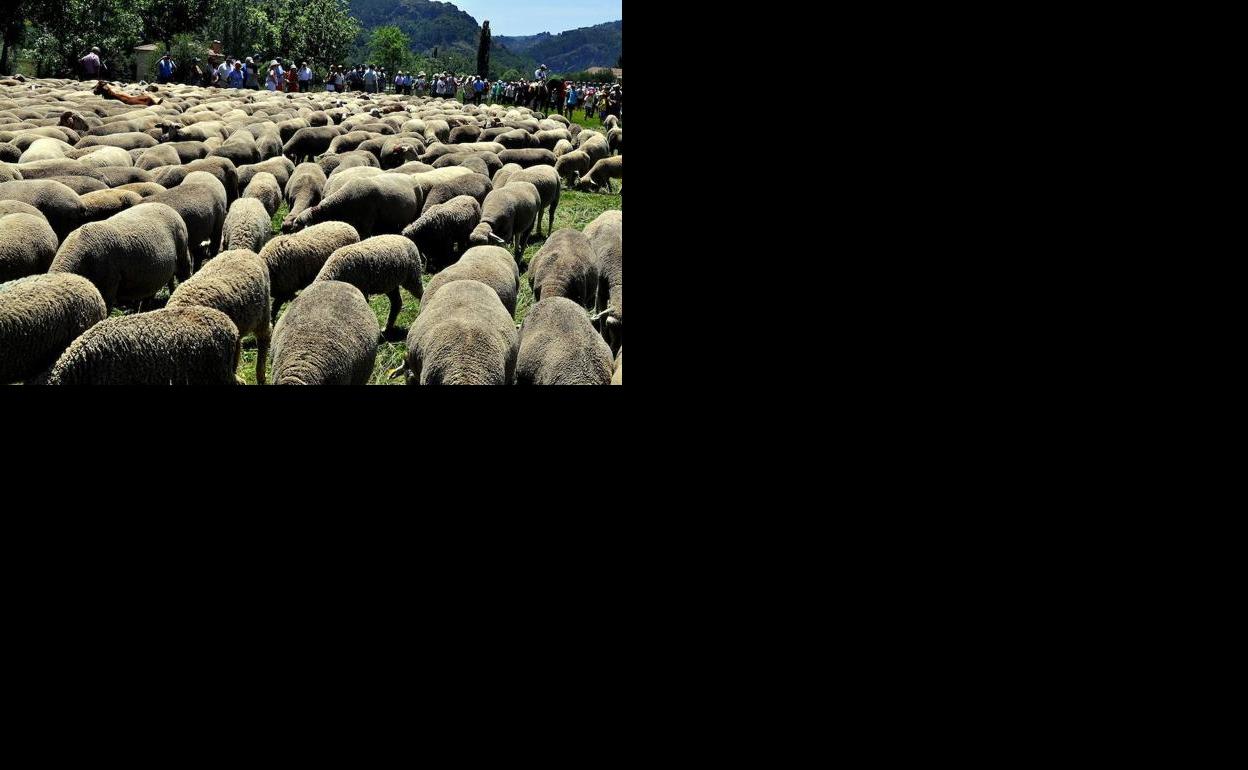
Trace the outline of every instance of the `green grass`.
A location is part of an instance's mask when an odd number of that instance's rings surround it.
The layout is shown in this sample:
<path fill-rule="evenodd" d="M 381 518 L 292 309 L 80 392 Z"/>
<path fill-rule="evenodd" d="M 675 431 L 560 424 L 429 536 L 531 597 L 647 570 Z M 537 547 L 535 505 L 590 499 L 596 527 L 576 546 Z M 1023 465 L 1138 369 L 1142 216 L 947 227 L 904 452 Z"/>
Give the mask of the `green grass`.
<path fill-rule="evenodd" d="M 623 208 L 620 194 L 585 193 L 566 189 L 561 192 L 554 223 L 555 230 L 571 227 L 582 230 L 605 210 Z M 387 372 L 402 365 L 406 355 L 405 341 L 382 341 L 379 345 L 373 374 L 368 385 L 404 385 L 402 376 L 392 380 L 386 378 Z M 242 360 L 237 374 L 249 384 L 256 384 L 255 371 L 257 352 L 254 337 L 249 334 L 244 338 Z M 395 324 L 403 336 L 419 313 L 420 302 L 405 290 L 400 289 L 404 303 Z M 527 276 L 522 275 L 515 316 L 516 323 L 522 323 L 525 315 L 533 302 L 533 294 Z M 523 271 L 545 242 L 547 236 L 546 227 L 548 214 L 543 214 L 542 237 L 532 238 L 523 255 Z M 389 299 L 382 294 L 370 298 L 369 303 L 377 317 L 379 325 L 384 328 L 389 312 Z M 289 209 L 284 202 L 273 218 L 273 231 L 280 234 L 280 224 Z M 422 281 L 426 286 L 433 276 L 423 276 Z M 619 180 L 615 180 L 612 185 L 618 190 Z"/>

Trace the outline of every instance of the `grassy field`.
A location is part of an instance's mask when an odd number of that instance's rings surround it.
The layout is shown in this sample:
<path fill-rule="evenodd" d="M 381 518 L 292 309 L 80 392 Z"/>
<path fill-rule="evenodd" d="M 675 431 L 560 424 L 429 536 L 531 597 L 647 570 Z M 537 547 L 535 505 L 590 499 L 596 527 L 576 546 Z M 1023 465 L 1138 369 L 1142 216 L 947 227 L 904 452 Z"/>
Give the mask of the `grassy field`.
<path fill-rule="evenodd" d="M 403 377 L 386 380 L 387 372 L 402 365 L 406 354 L 406 331 L 419 313 L 420 301 L 401 288 L 404 305 L 395 323 L 399 330 L 392 340 L 384 340 L 379 344 L 374 373 L 368 384 L 391 385 L 404 385 Z M 582 230 L 605 210 L 622 208 L 620 195 L 585 193 L 565 189 L 561 193 L 560 202 L 555 214 L 555 230 L 570 227 Z M 249 384 L 255 384 L 255 368 L 257 353 L 254 337 L 248 334 L 244 339 L 242 360 L 238 373 Z M 522 275 L 515 318 L 521 324 L 534 298 L 527 276 Z M 371 297 L 369 303 L 383 329 L 389 313 L 389 299 L 383 295 Z M 546 214 L 543 219 L 543 235 L 532 240 L 524 252 L 524 268 L 546 241 Z M 283 203 L 273 219 L 274 233 L 280 232 L 280 224 L 287 212 L 287 204 Z M 427 285 L 432 276 L 423 276 L 423 282 Z"/>

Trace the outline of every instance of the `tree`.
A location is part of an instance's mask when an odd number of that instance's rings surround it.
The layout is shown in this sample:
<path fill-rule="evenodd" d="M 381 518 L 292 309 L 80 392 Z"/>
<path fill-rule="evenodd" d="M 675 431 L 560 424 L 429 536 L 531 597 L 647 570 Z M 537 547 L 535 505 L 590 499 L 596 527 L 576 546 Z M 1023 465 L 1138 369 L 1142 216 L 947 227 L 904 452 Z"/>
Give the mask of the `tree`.
<path fill-rule="evenodd" d="M 146 42 L 158 42 L 163 43 L 166 52 L 172 48 L 173 38 L 178 35 L 195 31 L 202 26 L 204 18 L 208 15 L 210 0 L 147 0 L 146 6 L 143 10 L 143 29 Z"/>
<path fill-rule="evenodd" d="M 3 36 L 2 47 L 0 47 L 0 74 L 10 74 L 9 56 L 13 48 L 24 41 L 26 29 L 26 14 L 32 4 L 31 0 L 17 0 L 11 4 L 9 12 L 0 23 L 0 32 Z"/>
<path fill-rule="evenodd" d="M 143 15 L 151 0 L 57 0 L 53 2 L 32 4 L 27 13 L 36 33 L 31 47 L 37 61 L 40 76 L 64 76 L 79 72 L 77 61 L 94 46 L 100 47 L 102 57 L 109 65 L 108 77 L 128 79 L 133 59 L 132 50 L 144 22 Z"/>
<path fill-rule="evenodd" d="M 350 15 L 348 0 L 304 0 L 299 24 L 302 35 L 299 49 L 303 58 L 315 58 L 323 64 L 339 64 L 344 63 L 352 43 L 360 33 L 360 22 Z"/>
<path fill-rule="evenodd" d="M 396 72 L 406 66 L 411 57 L 409 46 L 411 39 L 396 26 L 384 26 L 375 29 L 370 38 L 369 49 L 372 63 L 380 65 L 388 72 Z"/>
<path fill-rule="evenodd" d="M 483 22 L 477 56 L 477 66 L 476 73 L 484 77 L 488 77 L 489 67 L 491 40 L 491 35 L 489 27 L 489 20 Z"/>

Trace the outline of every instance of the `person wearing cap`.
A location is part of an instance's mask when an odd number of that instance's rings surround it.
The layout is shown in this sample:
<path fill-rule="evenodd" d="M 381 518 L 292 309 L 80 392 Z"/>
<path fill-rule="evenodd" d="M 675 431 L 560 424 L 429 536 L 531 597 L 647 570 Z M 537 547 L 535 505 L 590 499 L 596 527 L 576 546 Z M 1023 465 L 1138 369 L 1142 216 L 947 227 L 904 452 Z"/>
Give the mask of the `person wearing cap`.
<path fill-rule="evenodd" d="M 100 49 L 97 47 L 92 47 L 89 53 L 82 57 L 79 62 L 86 79 L 97 79 L 102 68 L 102 62 L 100 56 Z"/>
<path fill-rule="evenodd" d="M 157 82 L 160 84 L 168 84 L 172 79 L 177 66 L 166 52 L 158 62 L 157 69 Z"/>

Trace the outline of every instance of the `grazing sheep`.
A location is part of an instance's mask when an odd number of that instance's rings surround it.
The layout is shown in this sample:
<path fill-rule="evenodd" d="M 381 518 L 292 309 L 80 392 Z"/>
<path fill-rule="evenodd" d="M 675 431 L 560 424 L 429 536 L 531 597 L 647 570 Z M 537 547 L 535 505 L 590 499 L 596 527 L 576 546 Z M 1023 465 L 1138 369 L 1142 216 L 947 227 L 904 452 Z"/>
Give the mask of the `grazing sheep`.
<path fill-rule="evenodd" d="M 471 173 L 450 180 L 436 183 L 429 188 L 425 198 L 423 210 L 427 212 L 433 205 L 439 205 L 459 196 L 466 195 L 475 199 L 479 204 L 483 203 L 488 195 L 497 186 L 488 179 L 479 174 Z"/>
<path fill-rule="evenodd" d="M 65 158 L 67 153 L 74 148 L 70 145 L 55 138 L 43 137 L 33 142 L 21 155 L 18 163 L 26 163 L 43 160 L 56 160 Z"/>
<path fill-rule="evenodd" d="M 52 367 L 46 381 L 50 385 L 226 385 L 236 383 L 235 366 L 240 342 L 237 328 L 225 313 L 208 307 L 179 307 L 102 320 L 72 342 Z"/>
<path fill-rule="evenodd" d="M 142 153 L 134 163 L 135 167 L 148 171 L 152 171 L 163 166 L 181 165 L 182 161 L 176 149 L 168 144 L 162 144 L 155 147 L 142 150 Z"/>
<path fill-rule="evenodd" d="M 299 131 L 312 127 L 314 124 L 310 121 L 300 118 L 285 120 L 277 124 L 280 139 L 284 143 L 288 143 L 297 135 Z M 321 123 L 320 126 L 324 126 L 328 123 Z"/>
<path fill-rule="evenodd" d="M 519 263 L 536 219 L 541 199 L 535 185 L 527 182 L 509 183 L 507 187 L 493 190 L 486 198 L 482 207 L 482 219 L 470 236 L 469 242 L 472 246 L 513 243 L 515 259 Z"/>
<path fill-rule="evenodd" d="M 536 223 L 537 235 L 541 236 L 541 222 L 543 210 L 549 210 L 549 224 L 547 230 L 549 234 L 553 229 L 553 220 L 559 203 L 561 188 L 560 177 L 554 168 L 550 166 L 535 166 L 514 173 L 507 178 L 506 183 L 529 182 L 537 188 L 541 199 L 541 207 L 538 212 Z"/>
<path fill-rule="evenodd" d="M 552 151 L 557 159 L 568 153 L 572 152 L 574 149 L 570 140 L 560 140 L 555 146 Z"/>
<path fill-rule="evenodd" d="M 426 139 L 426 143 L 432 143 L 436 141 L 444 143 L 449 143 L 449 137 L 451 129 L 450 125 L 447 121 L 439 119 L 427 119 L 425 122 L 425 128 L 424 135 Z"/>
<path fill-rule="evenodd" d="M 622 346 L 616 356 L 614 372 L 612 376 L 611 383 L 613 385 L 622 385 Z"/>
<path fill-rule="evenodd" d="M 115 147 L 97 147 L 86 150 L 74 150 L 67 157 L 79 160 L 86 165 L 97 168 L 117 167 L 126 168 L 134 166 L 134 162 L 131 152 Z"/>
<path fill-rule="evenodd" d="M 274 157 L 260 163 L 237 167 L 238 187 L 240 191 L 246 190 L 255 175 L 262 173 L 270 173 L 277 180 L 279 187 L 285 187 L 295 169 L 295 164 L 285 157 Z"/>
<path fill-rule="evenodd" d="M 529 272 L 535 302 L 551 297 L 566 297 L 577 302 L 587 309 L 593 309 L 597 300 L 599 279 L 598 258 L 590 241 L 582 232 L 573 228 L 564 228 L 552 234 L 531 261 Z"/>
<path fill-rule="evenodd" d="M 119 302 L 142 301 L 155 295 L 162 286 L 173 288 L 172 279 L 185 280 L 190 274 L 187 231 L 182 219 L 175 210 L 164 204 L 145 202 L 120 213 L 103 222 L 88 223 L 73 231 L 62 244 L 51 264 L 49 273 L 78 273 L 95 284 L 110 311 Z"/>
<path fill-rule="evenodd" d="M 290 205 L 288 214 L 283 221 L 284 226 L 287 220 L 292 221 L 308 208 L 316 205 L 321 201 L 324 187 L 327 181 L 325 173 L 317 163 L 303 163 L 296 168 L 285 188 L 285 196 Z"/>
<path fill-rule="evenodd" d="M 246 188 L 243 198 L 255 198 L 261 201 L 271 217 L 276 213 L 283 199 L 282 188 L 275 176 L 265 171 L 254 176 Z"/>
<path fill-rule="evenodd" d="M 0 282 L 9 281 L 29 275 L 46 272 L 57 252 L 59 240 L 44 216 L 37 214 L 15 213 L 0 216 Z"/>
<path fill-rule="evenodd" d="M 255 335 L 257 346 L 256 379 L 259 384 L 265 384 L 265 370 L 272 331 L 270 315 L 270 279 L 265 261 L 252 250 L 238 249 L 224 252 L 205 265 L 204 269 L 179 285 L 168 299 L 167 308 L 197 306 L 213 308 L 226 314 L 236 326 L 240 337 L 250 333 Z M 240 358 L 235 358 L 234 371 L 238 368 Z M 240 199 L 235 205 L 243 204 L 246 199 Z M 237 352 L 241 358 L 241 344 Z"/>
<path fill-rule="evenodd" d="M 212 157 L 194 161 L 185 165 L 162 167 L 151 172 L 151 181 L 170 189 L 178 187 L 189 174 L 200 171 L 213 175 L 224 185 L 227 197 L 227 205 L 232 204 L 239 194 L 237 169 L 228 158 Z"/>
<path fill-rule="evenodd" d="M 490 286 L 475 280 L 457 280 L 442 285 L 436 299 L 424 301 L 420 314 L 410 328 L 407 338 L 407 355 L 404 367 L 408 384 L 433 385 L 509 385 L 514 377 L 519 341 L 513 318 L 506 310 L 495 291 Z"/>
<path fill-rule="evenodd" d="M 375 315 L 359 289 L 347 283 L 327 280 L 316 282 L 303 291 L 278 322 L 273 334 L 273 380 L 276 385 L 362 385 L 368 382 L 374 368 L 380 328 Z"/>
<path fill-rule="evenodd" d="M 505 165 L 494 174 L 492 178 L 494 188 L 502 188 L 510 178 L 512 174 L 523 170 L 523 167 L 515 163 L 510 163 Z"/>
<path fill-rule="evenodd" d="M 559 177 L 568 181 L 570 186 L 579 180 L 581 176 L 588 174 L 592 165 L 589 155 L 583 151 L 575 150 L 558 157 L 554 168 Z"/>
<path fill-rule="evenodd" d="M 29 379 L 49 369 L 72 341 L 92 326 L 106 318 L 108 313 L 104 300 L 91 282 L 80 276 L 69 274 L 37 274 L 0 285 L 0 371 L 0 383 L 11 383 Z"/>
<path fill-rule="evenodd" d="M 350 131 L 350 132 L 336 136 L 330 143 L 328 150 L 329 154 L 341 154 L 356 150 L 362 144 L 370 139 L 376 138 L 373 133 L 364 131 Z"/>
<path fill-rule="evenodd" d="M 607 137 L 609 150 L 614 154 L 622 155 L 622 129 L 617 127 L 610 130 Z"/>
<path fill-rule="evenodd" d="M 480 137 L 482 129 L 474 125 L 464 125 L 453 128 L 448 135 L 448 141 L 452 144 L 470 143 L 477 142 Z"/>
<path fill-rule="evenodd" d="M 275 236 L 260 252 L 269 270 L 272 295 L 274 299 L 272 310 L 274 321 L 282 304 L 294 297 L 297 292 L 311 284 L 331 254 L 340 248 L 361 241 L 357 231 L 346 223 L 332 221 L 310 227 L 294 235 Z"/>
<path fill-rule="evenodd" d="M 603 128 L 610 130 L 619 128 L 620 123 L 619 118 L 614 115 L 608 115 L 606 119 L 602 121 Z"/>
<path fill-rule="evenodd" d="M 224 186 L 213 176 L 205 172 L 191 172 L 179 186 L 143 199 L 147 203 L 163 203 L 174 209 L 183 218 L 189 238 L 190 249 L 194 259 L 193 270 L 197 270 L 220 251 L 222 235 L 228 207 Z"/>
<path fill-rule="evenodd" d="M 92 222 L 105 220 L 118 213 L 142 202 L 143 198 L 136 193 L 128 190 L 109 189 L 89 193 L 81 196 L 83 207 L 83 222 Z"/>
<path fill-rule="evenodd" d="M 159 124 L 155 127 L 164 131 L 164 141 L 171 143 L 203 142 L 210 138 L 225 140 L 227 131 L 223 123 L 216 121 L 207 121 L 185 126 L 178 122 L 170 120 Z"/>
<path fill-rule="evenodd" d="M 458 261 L 435 276 L 426 287 L 422 303 L 429 304 L 442 285 L 459 280 L 476 280 L 492 288 L 498 295 L 509 315 L 514 316 L 518 297 L 520 276 L 515 260 L 506 249 L 495 246 L 476 246 L 465 251 Z"/>
<path fill-rule="evenodd" d="M 420 217 L 403 231 L 403 236 L 409 239 L 417 246 L 427 262 L 428 270 L 433 273 L 451 263 L 457 250 L 466 248 L 470 236 L 481 219 L 481 207 L 477 200 L 467 195 L 452 198 L 445 203 L 426 208 Z"/>
<path fill-rule="evenodd" d="M 584 309 L 566 297 L 553 296 L 540 301 L 530 307 L 520 331 L 520 345 L 516 368 L 516 385 L 606 385 L 610 383 L 614 367 L 610 348 L 590 322 Z"/>
<path fill-rule="evenodd" d="M 588 175 L 576 182 L 576 189 L 584 191 L 596 191 L 605 186 L 608 192 L 613 192 L 610 182 L 611 179 L 622 179 L 622 155 L 606 157 L 596 162 Z"/>
<path fill-rule="evenodd" d="M 153 181 L 151 173 L 145 170 L 133 167 L 110 167 L 101 167 L 97 169 L 103 177 L 104 184 L 111 188 L 121 187 L 121 185 Z"/>
<path fill-rule="evenodd" d="M 243 165 L 256 164 L 263 160 L 261 151 L 251 133 L 247 131 L 240 130 L 233 133 L 218 147 L 209 153 L 208 158 L 218 157 L 229 159 L 235 167 Z"/>
<path fill-rule="evenodd" d="M 47 218 L 40 210 L 29 204 L 14 200 L 0 200 L 0 217 L 16 213 L 29 214 L 48 222 Z"/>
<path fill-rule="evenodd" d="M 378 159 L 382 169 L 391 169 L 399 167 L 408 162 L 416 161 L 424 150 L 424 145 L 414 138 L 403 136 L 393 136 L 385 139 L 382 144 L 378 155 Z"/>
<path fill-rule="evenodd" d="M 343 187 L 352 179 L 379 176 L 385 172 L 381 168 L 366 166 L 358 166 L 349 168 L 339 168 L 329 175 L 322 191 L 322 198 L 326 198 L 332 195 Z"/>
<path fill-rule="evenodd" d="M 178 142 L 170 142 L 164 145 L 173 149 L 179 156 L 178 164 L 187 164 L 207 157 L 210 150 L 202 141 L 182 141 Z"/>
<path fill-rule="evenodd" d="M 494 142 L 502 145 L 508 150 L 521 150 L 531 147 L 532 138 L 530 133 L 522 129 L 514 129 L 491 138 Z"/>
<path fill-rule="evenodd" d="M 327 176 L 340 168 L 349 168 L 361 166 L 367 166 L 380 168 L 380 163 L 372 153 L 361 151 L 353 151 L 348 153 L 336 154 L 329 154 L 322 156 L 316 161 Z"/>
<path fill-rule="evenodd" d="M 75 146 L 80 149 L 97 146 L 105 146 L 118 147 L 126 150 L 155 147 L 159 141 L 147 133 L 135 132 L 127 132 L 101 136 L 95 135 L 89 135 L 82 138 Z"/>
<path fill-rule="evenodd" d="M 259 253 L 272 236 L 271 216 L 267 211 L 265 205 L 257 198 L 244 197 L 237 200 L 229 208 L 223 228 L 222 251 L 245 249 Z"/>
<path fill-rule="evenodd" d="M 80 197 L 74 190 L 59 182 L 50 180 L 21 180 L 0 183 L 0 201 L 7 200 L 19 201 L 33 206 L 45 216 L 60 242 L 82 223 L 83 207 Z"/>
<path fill-rule="evenodd" d="M 557 160 L 553 152 L 547 149 L 510 149 L 498 154 L 499 159 L 503 164 L 516 163 L 526 168 L 538 165 L 547 165 L 554 166 Z"/>
<path fill-rule="evenodd" d="M 532 146 L 554 151 L 557 144 L 562 140 L 571 141 L 571 135 L 568 130 L 561 128 L 559 129 L 539 131 L 532 136 Z"/>
<path fill-rule="evenodd" d="M 574 147 L 579 148 L 587 142 L 593 140 L 597 137 L 605 141 L 606 137 L 603 133 L 592 130 L 585 130 L 575 134 L 573 138 Z"/>
<path fill-rule="evenodd" d="M 36 161 L 19 165 L 23 180 L 31 180 L 65 176 L 81 176 L 103 181 L 103 177 L 99 170 L 74 159 L 63 158 L 59 159 Z"/>
<path fill-rule="evenodd" d="M 591 162 L 596 163 L 599 161 L 611 156 L 611 150 L 606 138 L 600 134 L 596 134 L 588 140 L 580 144 L 577 148 L 589 155 Z"/>
<path fill-rule="evenodd" d="M 419 215 L 423 201 L 420 191 L 410 180 L 415 178 L 407 175 L 383 174 L 375 177 L 353 179 L 332 195 L 328 195 L 316 206 L 307 209 L 292 221 L 290 230 L 294 232 L 314 224 L 334 220 L 351 224 L 363 239 L 375 234 L 399 233 Z"/>
<path fill-rule="evenodd" d="M 421 277 L 421 255 L 416 246 L 406 237 L 395 235 L 380 235 L 340 248 L 331 255 L 316 277 L 315 281 L 341 281 L 352 284 L 362 292 L 366 298 L 376 294 L 386 294 L 390 301 L 390 312 L 385 328 L 387 332 L 392 329 L 402 307 L 401 286 L 417 299 L 421 299 L 423 292 Z"/>
<path fill-rule="evenodd" d="M 600 330 L 613 351 L 622 350 L 622 212 L 618 210 L 609 210 L 604 212 L 585 228 L 584 234 L 589 240 L 598 258 L 599 280 L 594 320 L 599 323 Z"/>
<path fill-rule="evenodd" d="M 16 166 L 0 165 L 0 183 L 11 181 L 17 181 L 23 179 L 20 169 Z"/>

